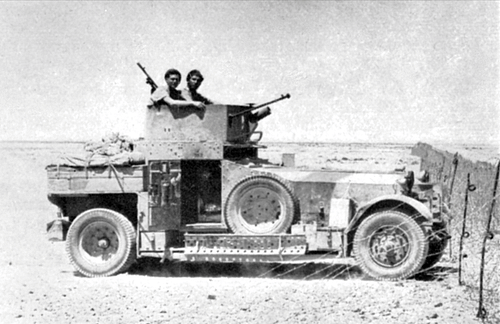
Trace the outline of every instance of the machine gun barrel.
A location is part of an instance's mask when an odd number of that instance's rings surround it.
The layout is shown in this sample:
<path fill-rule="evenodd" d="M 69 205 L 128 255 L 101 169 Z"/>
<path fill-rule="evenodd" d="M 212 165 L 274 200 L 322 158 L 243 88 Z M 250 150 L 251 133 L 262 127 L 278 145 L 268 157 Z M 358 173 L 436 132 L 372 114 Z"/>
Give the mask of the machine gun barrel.
<path fill-rule="evenodd" d="M 255 106 L 250 105 L 250 108 L 240 112 L 233 114 L 229 115 L 229 117 L 236 117 L 247 113 L 260 108 L 274 103 L 282 100 L 287 99 L 291 97 L 290 94 L 285 94 L 287 95 L 281 95 L 281 97 L 259 105 Z"/>
<path fill-rule="evenodd" d="M 154 81 L 149 75 L 146 71 L 145 67 L 143 67 L 138 61 L 137 64 L 139 67 L 143 72 L 146 76 L 146 83 L 150 85 L 151 87 L 151 93 L 153 93 L 158 87 L 156 83 Z"/>

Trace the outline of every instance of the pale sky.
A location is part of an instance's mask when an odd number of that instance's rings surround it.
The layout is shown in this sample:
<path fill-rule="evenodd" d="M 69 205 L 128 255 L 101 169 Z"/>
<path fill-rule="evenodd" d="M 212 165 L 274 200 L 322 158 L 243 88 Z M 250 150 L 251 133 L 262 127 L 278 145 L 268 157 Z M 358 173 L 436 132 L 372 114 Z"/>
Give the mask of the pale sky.
<path fill-rule="evenodd" d="M 499 1 L 467 1 L 383 1 L 335 2 L 331 1 L 247 2 L 218 1 L 162 2 L 74 2 L 54 1 L 20 2 L 0 2 L 0 106 L 3 112 L 0 122 L 0 140 L 94 140 L 115 131 L 133 138 L 141 137 L 149 88 L 135 62 L 141 62 L 158 84 L 164 84 L 163 75 L 168 68 L 175 67 L 183 73 L 182 89 L 188 71 L 197 67 L 206 78 L 199 92 L 219 102 L 235 104 L 266 102 L 289 92 L 292 98 L 272 106 L 272 115 L 261 122 L 260 129 L 264 131 L 263 141 L 379 142 L 441 142 L 495 144 L 500 143 L 499 90 Z"/>

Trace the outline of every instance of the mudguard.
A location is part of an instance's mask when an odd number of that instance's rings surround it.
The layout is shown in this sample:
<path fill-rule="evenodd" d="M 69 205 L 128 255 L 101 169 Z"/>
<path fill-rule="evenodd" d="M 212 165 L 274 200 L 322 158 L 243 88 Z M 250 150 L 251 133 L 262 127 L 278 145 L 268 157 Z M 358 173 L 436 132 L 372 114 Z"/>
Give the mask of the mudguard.
<path fill-rule="evenodd" d="M 431 212 L 426 205 L 419 201 L 407 196 L 395 194 L 396 195 L 386 195 L 378 197 L 368 202 L 360 207 L 357 211 L 349 225 L 346 230 L 346 234 L 353 230 L 359 223 L 359 221 L 365 217 L 372 206 L 382 202 L 388 202 L 388 206 L 393 206 L 399 203 L 409 206 L 417 211 L 417 212 L 428 220 L 431 221 L 433 217 Z"/>

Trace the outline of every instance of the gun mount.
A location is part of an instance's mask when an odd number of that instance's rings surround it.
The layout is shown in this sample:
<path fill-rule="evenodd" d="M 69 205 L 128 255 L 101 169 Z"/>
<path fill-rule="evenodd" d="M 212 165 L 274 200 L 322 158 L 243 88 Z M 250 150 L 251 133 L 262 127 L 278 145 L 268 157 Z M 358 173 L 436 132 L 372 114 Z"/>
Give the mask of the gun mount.
<path fill-rule="evenodd" d="M 237 117 L 241 115 L 245 114 L 263 107 L 277 102 L 285 99 L 289 99 L 291 97 L 290 94 L 285 94 L 287 95 L 282 95 L 281 97 L 259 105 L 255 106 L 253 104 L 249 104 L 249 107 L 251 108 L 238 112 L 239 113 L 234 113 L 229 115 L 230 118 Z"/>

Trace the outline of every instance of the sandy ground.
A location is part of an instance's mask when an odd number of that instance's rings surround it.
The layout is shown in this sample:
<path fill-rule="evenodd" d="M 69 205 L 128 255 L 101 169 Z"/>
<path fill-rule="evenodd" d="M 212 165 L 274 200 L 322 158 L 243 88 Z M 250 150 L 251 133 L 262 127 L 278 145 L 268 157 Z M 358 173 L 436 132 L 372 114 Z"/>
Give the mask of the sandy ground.
<path fill-rule="evenodd" d="M 127 273 L 108 278 L 88 279 L 76 274 L 65 256 L 63 243 L 51 243 L 45 237 L 45 227 L 55 211 L 46 199 L 45 165 L 61 150 L 61 145 L 44 144 L 36 147 L 9 145 L 1 145 L 0 209 L 3 221 L 0 226 L 0 323 L 277 323 L 481 323 L 476 317 L 478 303 L 474 293 L 459 285 L 455 265 L 439 263 L 433 274 L 400 282 L 379 282 L 363 280 L 357 270 L 323 265 L 290 266 L 194 265 L 186 264 L 160 265 L 154 260 L 141 261 Z M 297 149 L 299 155 L 297 161 L 299 166 L 314 160 L 316 164 L 324 163 L 360 167 L 364 162 L 374 166 L 399 164 L 413 161 L 404 147 L 357 148 L 287 146 L 286 151 Z M 267 154 L 273 159 L 282 148 L 272 147 Z"/>

